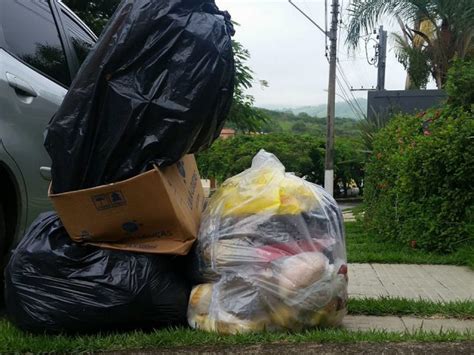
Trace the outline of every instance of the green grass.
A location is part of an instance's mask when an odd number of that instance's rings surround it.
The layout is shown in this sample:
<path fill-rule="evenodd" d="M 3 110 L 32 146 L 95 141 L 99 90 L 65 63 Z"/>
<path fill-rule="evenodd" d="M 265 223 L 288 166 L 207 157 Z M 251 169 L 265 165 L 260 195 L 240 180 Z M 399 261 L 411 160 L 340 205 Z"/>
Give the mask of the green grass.
<path fill-rule="evenodd" d="M 396 298 L 381 298 L 379 299 L 350 299 L 348 305 L 348 310 L 351 315 L 368 315 L 381 316 L 388 315 L 407 316 L 430 317 L 434 316 L 447 318 L 470 319 L 474 319 L 474 301 L 435 302 L 423 300 L 411 300 Z"/>
<path fill-rule="evenodd" d="M 339 329 L 307 331 L 293 334 L 287 333 L 270 333 L 229 336 L 223 336 L 213 333 L 207 333 L 185 329 L 172 329 L 158 330 L 150 333 L 136 332 L 117 334 L 86 336 L 78 336 L 70 337 L 61 335 L 57 336 L 31 335 L 21 332 L 5 321 L 0 321 L 0 353 L 7 352 L 59 352 L 63 353 L 74 352 L 116 351 L 121 350 L 156 349 L 161 347 L 196 346 L 260 344 L 265 343 L 276 343 L 280 342 L 289 343 L 317 342 L 321 343 L 328 342 L 334 343 L 371 342 L 403 342 L 407 341 L 430 342 L 470 341 L 474 339 L 474 335 L 470 332 L 461 333 L 457 332 L 429 332 L 419 331 L 415 333 L 393 333 L 382 331 L 363 331 L 353 332 Z"/>
<path fill-rule="evenodd" d="M 419 331 L 415 333 L 394 333 L 383 331 L 351 331 L 340 329 L 313 330 L 296 333 L 271 333 L 225 336 L 182 328 L 158 330 L 151 332 L 140 332 L 101 334 L 86 336 L 64 336 L 30 335 L 19 330 L 7 321 L 0 318 L 0 353 L 25 352 L 58 352 L 63 353 L 131 350 L 182 347 L 249 345 L 267 343 L 302 343 L 306 342 L 333 343 L 376 342 L 405 342 L 409 341 L 428 342 L 473 341 L 474 337 L 472 331 L 463 333 L 450 331 L 436 332 Z M 378 240 L 366 234 L 360 222 L 351 222 L 346 224 L 348 254 L 350 262 L 409 263 L 434 264 L 474 265 L 474 249 L 466 249 L 450 255 L 440 255 L 421 251 Z M 430 317 L 440 317 L 464 319 L 474 319 L 474 301 L 466 301 L 438 303 L 421 300 L 409 300 L 393 298 L 384 298 L 380 299 L 350 299 L 348 306 L 351 315 L 388 315 Z"/>
<path fill-rule="evenodd" d="M 451 254 L 439 254 L 412 248 L 388 241 L 378 239 L 365 231 L 362 222 L 345 222 L 346 232 L 346 239 L 348 258 L 349 263 L 396 263 L 419 264 L 436 264 L 459 265 L 466 265 L 474 269 L 474 246 L 466 246 Z"/>
<path fill-rule="evenodd" d="M 351 342 L 393 342 L 402 341 L 435 342 L 474 340 L 474 333 L 444 332 L 437 333 L 421 331 L 413 334 L 405 333 L 392 333 L 384 331 L 349 331 L 341 329 L 324 329 L 307 331 L 296 333 L 271 333 L 225 336 L 182 328 L 158 330 L 149 333 L 139 331 L 127 333 L 101 334 L 85 336 L 64 336 L 32 335 L 19 330 L 5 320 L 0 320 L 0 353 L 9 352 L 84 352 L 124 350 L 137 349 L 147 349 L 163 347 L 181 347 L 239 345 L 282 342 L 287 343 L 322 342 L 340 343 Z M 379 316 L 388 315 L 430 317 L 439 317 L 465 319 L 474 319 L 474 301 L 466 301 L 438 303 L 421 300 L 409 300 L 393 298 L 384 298 L 380 299 L 353 299 L 349 300 L 348 308 L 351 315 L 374 315 Z"/>

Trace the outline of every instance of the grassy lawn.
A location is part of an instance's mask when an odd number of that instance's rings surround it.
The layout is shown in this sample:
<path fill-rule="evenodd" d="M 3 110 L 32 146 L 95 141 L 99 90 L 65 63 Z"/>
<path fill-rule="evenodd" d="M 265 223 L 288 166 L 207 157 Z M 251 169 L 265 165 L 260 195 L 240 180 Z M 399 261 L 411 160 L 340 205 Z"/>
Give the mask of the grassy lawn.
<path fill-rule="evenodd" d="M 165 347 L 171 348 L 184 346 L 188 347 L 211 346 L 218 345 L 222 346 L 245 345 L 268 343 L 296 343 L 315 342 L 320 343 L 385 342 L 405 342 L 409 341 L 424 342 L 445 342 L 474 340 L 474 335 L 471 331 L 463 333 L 450 331 L 437 333 L 433 332 L 420 331 L 414 334 L 404 333 L 392 333 L 384 331 L 350 331 L 342 329 L 318 329 L 296 333 L 270 333 L 227 336 L 181 328 L 157 330 L 152 332 L 137 332 L 104 334 L 81 336 L 64 336 L 32 335 L 18 330 L 8 322 L 0 319 L 0 353 L 9 352 L 85 352 L 142 349 L 147 349 Z M 470 301 L 442 303 L 385 298 L 379 299 L 350 300 L 348 306 L 350 315 L 408 315 L 424 317 L 444 317 L 466 319 L 474 319 L 474 302 Z"/>
<path fill-rule="evenodd" d="M 228 346 L 279 343 L 292 344 L 310 342 L 324 343 L 385 342 L 441 342 L 470 341 L 474 340 L 474 335 L 471 331 L 465 333 L 446 331 L 440 333 L 421 331 L 413 334 L 407 333 L 392 333 L 384 331 L 350 331 L 342 329 L 318 329 L 296 333 L 271 333 L 225 336 L 182 328 L 166 329 L 149 332 L 140 332 L 118 333 L 77 336 L 57 335 L 59 336 L 33 335 L 22 332 L 0 317 L 0 353 L 27 352 L 56 352 L 63 353 L 131 350 L 186 347 L 213 346 Z M 408 263 L 469 265 L 474 266 L 474 249 L 462 250 L 450 255 L 439 255 L 376 240 L 365 233 L 360 222 L 350 222 L 346 224 L 348 254 L 350 262 Z M 466 301 L 439 303 L 421 300 L 411 300 L 392 298 L 383 298 L 379 299 L 350 299 L 348 305 L 349 315 L 373 315 L 380 316 L 387 315 L 468 319 L 474 319 L 474 301 Z"/>
<path fill-rule="evenodd" d="M 25 352 L 58 352 L 62 353 L 75 352 L 85 352 L 142 349 L 156 349 L 162 347 L 228 345 L 256 344 L 269 343 L 293 343 L 316 342 L 320 343 L 375 342 L 404 342 L 408 341 L 427 342 L 444 342 L 474 340 L 473 333 L 445 332 L 436 333 L 421 331 L 413 334 L 405 333 L 393 333 L 377 331 L 353 332 L 339 329 L 331 330 L 315 330 L 296 333 L 270 333 L 228 336 L 222 336 L 212 333 L 207 333 L 185 329 L 165 329 L 147 333 L 143 332 L 136 332 L 121 334 L 108 334 L 88 336 L 76 336 L 72 337 L 62 336 L 29 335 L 21 332 L 5 321 L 0 321 L 0 353 Z"/>
<path fill-rule="evenodd" d="M 370 235 L 365 231 L 361 222 L 345 222 L 348 259 L 350 263 L 396 263 L 419 264 L 437 264 L 460 265 L 466 265 L 474 269 L 474 246 L 461 248 L 455 253 L 443 255 L 427 252 L 417 249 L 415 249 L 392 242 L 377 239 L 376 237 Z"/>

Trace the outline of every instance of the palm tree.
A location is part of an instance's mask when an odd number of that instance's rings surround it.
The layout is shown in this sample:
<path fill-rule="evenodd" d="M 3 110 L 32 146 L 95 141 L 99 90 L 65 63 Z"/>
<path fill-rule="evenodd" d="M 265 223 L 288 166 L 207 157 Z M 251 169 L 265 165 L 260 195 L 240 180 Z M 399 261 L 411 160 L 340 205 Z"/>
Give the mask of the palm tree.
<path fill-rule="evenodd" d="M 412 83 L 413 77 L 416 73 L 415 86 L 423 86 L 423 74 L 427 82 L 430 72 L 436 81 L 438 88 L 445 87 L 447 72 L 454 58 L 474 57 L 473 39 L 474 29 L 474 0 L 354 0 L 349 8 L 349 16 L 348 33 L 346 41 L 350 47 L 356 48 L 361 37 L 372 30 L 383 16 L 393 17 L 400 24 L 402 35 L 395 36 L 398 44 L 398 57 L 407 70 Z"/>

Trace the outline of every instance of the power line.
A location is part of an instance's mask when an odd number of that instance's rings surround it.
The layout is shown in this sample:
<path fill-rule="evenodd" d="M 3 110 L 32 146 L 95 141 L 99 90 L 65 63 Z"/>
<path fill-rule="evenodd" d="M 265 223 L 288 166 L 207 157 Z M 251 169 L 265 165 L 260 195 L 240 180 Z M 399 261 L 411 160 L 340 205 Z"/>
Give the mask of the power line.
<path fill-rule="evenodd" d="M 295 4 L 291 1 L 293 0 L 288 0 L 290 4 L 294 7 L 304 16 L 315 26 L 322 32 L 326 35 L 324 36 L 328 36 L 327 30 L 326 32 L 323 28 L 322 28 L 309 16 L 303 11 Z"/>
<path fill-rule="evenodd" d="M 349 92 L 348 94 L 346 90 L 343 86 L 342 82 L 340 81 L 339 80 L 339 84 L 342 91 L 343 91 L 346 98 L 350 103 L 350 105 L 355 112 L 357 116 L 364 117 L 365 117 L 365 114 L 361 108 L 357 100 L 349 89 L 348 93 Z"/>
<path fill-rule="evenodd" d="M 339 62 L 337 64 L 337 68 L 340 74 L 342 79 L 346 85 L 353 100 L 357 106 L 362 116 L 365 117 L 365 114 L 360 105 L 357 99 L 351 90 L 351 86 L 348 79 L 343 70 Z"/>
<path fill-rule="evenodd" d="M 342 84 L 342 83 L 338 78 L 338 85 L 342 95 L 341 95 L 346 103 L 347 103 L 352 111 L 355 115 L 357 117 L 362 118 L 364 117 L 363 112 L 359 112 L 361 111 L 354 105 L 354 101 L 349 97 L 349 95 L 346 90 Z"/>
<path fill-rule="evenodd" d="M 340 76 L 350 93 L 351 97 L 355 100 L 355 97 L 351 90 L 352 86 L 349 82 L 345 74 L 342 70 L 342 69 L 340 65 L 338 65 L 337 68 L 340 74 Z M 362 113 L 362 110 L 361 111 Z"/>
<path fill-rule="evenodd" d="M 341 92 L 341 96 L 344 101 L 349 107 L 356 117 L 361 117 L 360 114 L 355 107 L 351 101 L 348 97 L 347 93 L 341 83 L 339 79 L 337 77 L 337 83 L 339 88 Z"/>
<path fill-rule="evenodd" d="M 366 59 L 365 57 L 350 57 L 352 58 L 342 59 L 338 59 L 339 62 L 347 62 L 364 61 L 365 63 Z"/>
<path fill-rule="evenodd" d="M 344 101 L 349 107 L 354 114 L 355 116 L 360 118 L 363 117 L 361 114 L 354 105 L 349 97 L 340 80 L 338 78 L 337 83 L 341 92 L 341 96 Z"/>
<path fill-rule="evenodd" d="M 355 57 L 353 58 L 344 60 L 338 59 L 339 64 L 341 65 L 341 63 L 346 62 L 366 61 L 366 57 Z M 357 81 L 360 82 L 364 82 L 364 80 L 361 80 L 361 72 L 357 70 L 352 72 L 355 76 Z M 365 80 L 369 74 L 367 74 L 365 66 L 360 66 L 360 68 L 364 73 L 362 74 L 364 78 Z M 351 87 L 351 91 L 353 91 L 357 89 L 353 89 L 354 85 L 348 85 Z M 375 88 L 372 85 L 371 89 L 360 89 L 363 90 L 370 90 Z M 346 81 L 350 81 L 347 78 L 346 79 Z M 362 85 L 361 88 L 363 87 Z"/>
<path fill-rule="evenodd" d="M 311 17 L 306 14 L 290 0 L 287 1 L 310 21 L 314 25 L 330 39 L 329 64 L 328 100 L 327 111 L 327 127 L 326 140 L 325 163 L 324 188 L 331 195 L 333 195 L 334 169 L 334 130 L 335 108 L 336 81 L 337 61 L 338 20 L 339 8 L 339 0 L 331 0 L 331 24 L 329 33 L 326 29 L 322 29 Z"/>

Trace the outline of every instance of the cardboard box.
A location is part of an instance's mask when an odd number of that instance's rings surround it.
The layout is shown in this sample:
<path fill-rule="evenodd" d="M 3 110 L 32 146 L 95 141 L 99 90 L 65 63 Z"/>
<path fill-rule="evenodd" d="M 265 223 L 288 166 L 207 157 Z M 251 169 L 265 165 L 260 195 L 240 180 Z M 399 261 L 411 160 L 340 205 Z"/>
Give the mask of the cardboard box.
<path fill-rule="evenodd" d="M 162 169 L 157 168 L 124 181 L 82 190 L 52 195 L 50 187 L 49 196 L 61 220 L 70 236 L 74 241 L 108 248 L 131 251 L 183 255 L 187 254 L 198 235 L 200 221 L 205 199 L 196 163 L 193 155 L 187 155 L 178 163 Z"/>

